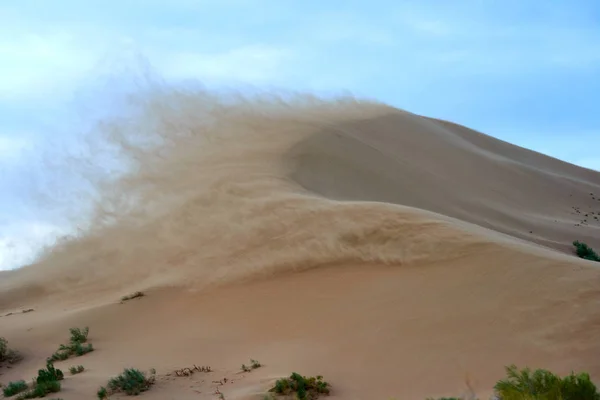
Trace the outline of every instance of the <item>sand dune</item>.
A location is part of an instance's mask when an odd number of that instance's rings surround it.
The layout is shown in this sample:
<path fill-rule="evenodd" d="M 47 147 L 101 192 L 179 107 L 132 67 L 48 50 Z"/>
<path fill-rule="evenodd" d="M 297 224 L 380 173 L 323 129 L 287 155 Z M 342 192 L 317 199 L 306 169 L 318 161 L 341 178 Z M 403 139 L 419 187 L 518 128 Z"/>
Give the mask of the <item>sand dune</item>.
<path fill-rule="evenodd" d="M 405 113 L 394 112 L 387 115 L 325 130 L 295 146 L 289 155 L 293 164 L 292 177 L 309 190 L 337 200 L 388 202 L 433 211 L 554 248 L 570 251 L 573 238 L 588 241 L 597 241 L 600 234 L 600 221 L 594 218 L 600 211 L 600 173 L 583 169 L 501 141 L 457 125 Z"/>
<path fill-rule="evenodd" d="M 60 396 L 66 400 L 92 397 L 96 388 L 125 366 L 158 369 L 159 383 L 143 397 L 150 399 L 215 399 L 213 381 L 226 377 L 234 381 L 220 388 L 227 399 L 258 399 L 275 378 L 291 373 L 322 374 L 333 384 L 332 399 L 422 399 L 428 396 L 461 394 L 466 376 L 480 395 L 485 397 L 508 363 L 549 368 L 561 373 L 583 369 L 600 378 L 600 316 L 600 268 L 570 254 L 570 243 L 577 238 L 600 248 L 600 174 L 517 147 L 451 123 L 422 117 L 381 105 L 354 101 L 328 102 L 312 99 L 224 102 L 213 96 L 162 91 L 146 99 L 135 124 L 103 126 L 105 137 L 121 148 L 132 172 L 102 187 L 102 197 L 82 234 L 51 249 L 33 265 L 1 276 L 0 308 L 1 314 L 33 307 L 35 312 L 0 317 L 0 333 L 26 357 L 18 367 L 1 371 L 0 381 L 29 377 L 66 336 L 68 327 L 89 325 L 96 352 L 57 365 L 85 364 L 87 373 L 67 379 Z M 190 378 L 168 376 L 174 369 L 193 364 L 214 366 L 215 372 Z M 266 366 L 249 374 L 238 374 L 239 364 L 256 357 Z M 120 296 L 142 289 L 148 296 L 119 305 Z M 150 141 L 139 146 L 140 132 Z"/>

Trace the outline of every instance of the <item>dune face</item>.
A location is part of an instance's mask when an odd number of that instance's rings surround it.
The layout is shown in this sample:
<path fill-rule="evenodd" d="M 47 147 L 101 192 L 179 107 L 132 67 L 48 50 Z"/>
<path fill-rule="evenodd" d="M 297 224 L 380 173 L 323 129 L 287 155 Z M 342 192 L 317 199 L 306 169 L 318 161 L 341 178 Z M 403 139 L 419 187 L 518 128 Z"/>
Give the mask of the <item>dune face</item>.
<path fill-rule="evenodd" d="M 292 164 L 292 177 L 308 190 L 336 200 L 371 201 L 399 204 L 435 212 L 558 249 L 571 251 L 573 238 L 595 243 L 600 235 L 600 221 L 594 218 L 600 211 L 600 174 L 594 171 L 585 170 L 522 148 L 508 144 L 457 125 L 405 113 L 394 112 L 387 115 L 323 131 L 296 145 L 288 155 Z"/>
<path fill-rule="evenodd" d="M 274 379 L 292 372 L 325 376 L 333 386 L 332 399 L 422 399 L 426 397 L 459 395 L 466 376 L 482 399 L 509 364 L 548 368 L 560 373 L 583 369 L 600 378 L 600 315 L 600 268 L 566 253 L 575 238 L 600 249 L 600 221 L 592 218 L 600 213 L 600 173 L 579 168 L 497 140 L 451 123 L 425 118 L 381 105 L 350 100 L 333 102 L 301 97 L 284 102 L 280 99 L 226 100 L 207 94 L 159 90 L 145 95 L 133 122 L 104 124 L 100 133 L 131 167 L 126 175 L 97 184 L 101 194 L 79 236 L 63 242 L 46 252 L 36 264 L 0 276 L 0 315 L 30 307 L 36 311 L 0 317 L 0 333 L 26 357 L 17 368 L 0 370 L 2 381 L 30 377 L 65 338 L 71 326 L 89 326 L 96 352 L 56 365 L 84 364 L 88 372 L 65 381 L 61 399 L 89 398 L 102 383 L 126 366 L 158 369 L 159 381 L 144 397 L 151 399 L 215 398 L 213 381 L 227 377 L 234 382 L 219 388 L 227 399 L 260 399 Z M 209 377 L 179 378 L 167 374 L 190 364 L 211 365 L 215 371 Z M 238 374 L 239 366 L 251 358 L 259 359 L 266 366 L 249 374 Z M 119 305 L 120 297 L 140 289 L 147 295 Z"/>

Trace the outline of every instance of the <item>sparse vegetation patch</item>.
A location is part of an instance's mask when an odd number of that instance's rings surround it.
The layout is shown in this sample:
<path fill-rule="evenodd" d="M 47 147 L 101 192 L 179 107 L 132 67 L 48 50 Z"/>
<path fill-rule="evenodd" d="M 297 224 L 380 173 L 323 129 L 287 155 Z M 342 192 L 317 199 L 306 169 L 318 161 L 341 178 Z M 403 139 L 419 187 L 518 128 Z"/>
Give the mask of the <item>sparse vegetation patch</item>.
<path fill-rule="evenodd" d="M 151 373 L 149 377 L 138 369 L 131 368 L 129 369 L 125 369 L 122 374 L 112 379 L 108 382 L 107 387 L 101 387 L 97 393 L 98 400 L 107 399 L 112 394 L 120 392 L 131 396 L 140 394 L 150 389 L 155 382 L 155 370 L 150 370 Z"/>
<path fill-rule="evenodd" d="M 250 366 L 246 366 L 245 364 L 242 364 L 241 369 L 244 372 L 250 372 L 255 369 L 259 368 L 262 366 L 261 363 L 256 360 L 251 359 L 250 362 Z"/>
<path fill-rule="evenodd" d="M 28 386 L 24 380 L 20 380 L 20 381 L 9 382 L 7 386 L 3 388 L 3 393 L 5 397 L 10 397 L 20 393 L 28 389 Z"/>
<path fill-rule="evenodd" d="M 71 336 L 69 345 L 61 344 L 56 352 L 49 357 L 48 361 L 60 361 L 65 360 L 74 355 L 78 357 L 93 351 L 94 349 L 91 343 L 86 344 L 89 332 L 89 328 L 87 327 L 83 329 L 77 328 L 71 328 L 70 331 Z"/>
<path fill-rule="evenodd" d="M 37 398 L 42 398 L 51 393 L 60 392 L 61 386 L 59 381 L 64 379 L 64 375 L 60 369 L 56 369 L 51 362 L 47 362 L 46 369 L 40 369 L 33 388 L 17 397 L 17 400 L 21 400 Z"/>
<path fill-rule="evenodd" d="M 206 366 L 198 367 L 194 363 L 193 368 L 189 367 L 178 369 L 174 371 L 177 376 L 189 376 L 193 375 L 194 372 L 203 372 L 207 373 L 212 372 L 212 370 L 210 366 Z"/>
<path fill-rule="evenodd" d="M 330 391 L 330 384 L 324 381 L 322 376 L 312 377 L 305 377 L 295 372 L 288 378 L 284 378 L 277 380 L 274 387 L 269 390 L 269 392 L 284 396 L 295 394 L 299 400 L 313 400 L 318 398 L 323 395 L 329 395 Z"/>
<path fill-rule="evenodd" d="M 506 367 L 506 378 L 497 382 L 494 387 L 495 395 L 494 399 L 501 400 L 600 400 L 600 394 L 587 373 L 571 374 L 563 378 L 549 371 L 542 369 L 538 369 L 532 372 L 528 367 L 520 370 L 514 365 Z M 441 398 L 437 400 L 467 400 L 462 398 Z"/>

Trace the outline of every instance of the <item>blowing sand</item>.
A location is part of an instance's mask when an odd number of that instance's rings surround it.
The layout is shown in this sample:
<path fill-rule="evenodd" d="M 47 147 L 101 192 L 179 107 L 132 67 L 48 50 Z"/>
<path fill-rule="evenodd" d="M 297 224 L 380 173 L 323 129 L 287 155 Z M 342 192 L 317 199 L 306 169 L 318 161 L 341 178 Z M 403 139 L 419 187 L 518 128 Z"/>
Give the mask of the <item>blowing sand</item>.
<path fill-rule="evenodd" d="M 559 373 L 585 370 L 600 379 L 600 268 L 571 255 L 571 242 L 578 239 L 600 249 L 600 173 L 578 167 L 505 143 L 458 125 L 411 114 L 384 105 L 354 101 L 327 102 L 314 99 L 223 101 L 207 94 L 160 91 L 146 98 L 134 122 L 105 124 L 99 134 L 119 149 L 131 172 L 99 187 L 101 195 L 80 234 L 49 249 L 35 264 L 0 275 L 0 313 L 0 332 L 25 358 L 20 364 L 0 370 L 0 382 L 30 378 L 68 334 L 70 326 L 88 326 L 95 352 L 55 364 L 64 370 L 82 363 L 87 371 L 66 379 L 58 396 L 66 400 L 93 398 L 98 387 L 126 367 L 157 370 L 157 384 L 142 397 L 149 399 L 212 399 L 217 386 L 227 399 L 260 399 L 274 380 L 295 371 L 307 375 L 323 375 L 332 385 L 332 399 L 419 399 L 462 394 L 468 381 L 481 398 L 485 398 L 507 364 L 547 368 Z M 214 372 L 178 378 L 173 371 L 194 365 L 210 365 Z M 240 373 L 240 366 L 252 357 L 265 365 L 249 373 Z M 120 304 L 120 298 L 139 289 L 147 295 Z M 229 380 L 221 387 L 212 381 Z"/>

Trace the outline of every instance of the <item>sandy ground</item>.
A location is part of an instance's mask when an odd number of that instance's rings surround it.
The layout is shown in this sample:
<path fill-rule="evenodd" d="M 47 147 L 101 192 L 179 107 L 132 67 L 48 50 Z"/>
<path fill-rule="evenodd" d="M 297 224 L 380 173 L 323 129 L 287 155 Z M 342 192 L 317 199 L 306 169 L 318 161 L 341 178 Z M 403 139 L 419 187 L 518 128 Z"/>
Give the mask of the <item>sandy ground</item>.
<path fill-rule="evenodd" d="M 217 386 L 227 399 L 260 399 L 276 378 L 295 372 L 324 376 L 332 385 L 332 399 L 419 399 L 462 394 L 468 382 L 483 399 L 509 364 L 548 368 L 560 373 L 585 370 L 600 380 L 600 268 L 570 254 L 570 243 L 576 239 L 600 247 L 600 174 L 504 143 L 455 124 L 429 119 L 379 105 L 341 104 L 278 113 L 230 112 L 209 128 L 184 113 L 189 130 L 204 128 L 203 134 L 173 138 L 167 152 L 142 154 L 137 172 L 118 181 L 98 209 L 97 217 L 110 208 L 106 204 L 121 204 L 115 223 L 98 224 L 80 237 L 55 248 L 32 266 L 0 275 L 0 335 L 25 356 L 20 364 L 0 370 L 0 382 L 31 378 L 57 346 L 68 339 L 68 328 L 88 326 L 95 352 L 55 364 L 65 370 L 72 365 L 84 364 L 86 372 L 66 378 L 59 396 L 65 400 L 94 398 L 96 389 L 125 367 L 157 370 L 158 381 L 143 399 L 213 399 Z M 175 369 L 209 364 L 215 371 L 186 377 L 174 376 Z M 240 364 L 257 358 L 264 366 L 250 373 L 240 373 Z M 139 207 L 126 208 L 119 201 L 123 193 L 140 199 Z M 207 144 L 206 130 L 225 130 L 230 134 Z M 120 296 L 142 289 L 147 296 L 120 304 Z M 164 133 L 174 120 L 165 117 Z"/>

